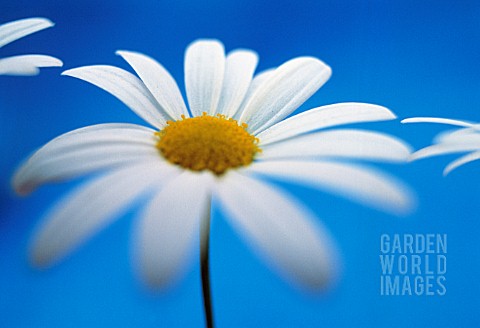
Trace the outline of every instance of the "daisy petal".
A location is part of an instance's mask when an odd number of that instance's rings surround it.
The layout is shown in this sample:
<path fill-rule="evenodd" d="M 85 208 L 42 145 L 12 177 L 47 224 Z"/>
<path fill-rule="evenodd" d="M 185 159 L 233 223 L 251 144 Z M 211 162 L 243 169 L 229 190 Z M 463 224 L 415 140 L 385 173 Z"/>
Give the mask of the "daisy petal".
<path fill-rule="evenodd" d="M 315 58 L 309 57 L 300 57 L 289 61 L 277 68 L 273 76 L 261 84 L 246 104 L 239 121 L 249 124 L 250 133 L 256 134 L 286 117 L 301 105 L 321 87 L 329 78 L 331 74 L 331 69 L 321 61 Z"/>
<path fill-rule="evenodd" d="M 337 253 L 328 233 L 310 213 L 292 198 L 265 183 L 231 171 L 218 185 L 216 190 L 222 207 L 229 213 L 228 218 L 234 227 L 238 229 L 250 244 L 256 249 L 261 257 L 270 262 L 289 278 L 310 288 L 316 289 L 325 287 L 330 284 L 337 274 Z"/>
<path fill-rule="evenodd" d="M 472 128 L 460 128 L 462 129 L 454 128 L 456 129 L 451 129 L 439 133 L 433 138 L 433 142 L 436 143 L 441 143 L 448 142 L 448 140 L 457 138 L 458 135 L 462 135 L 474 133 L 476 131 Z"/>
<path fill-rule="evenodd" d="M 172 119 L 177 120 L 181 119 L 181 116 L 189 117 L 189 115 L 180 91 L 176 82 L 167 70 L 159 63 L 153 59 L 145 55 L 139 53 L 127 51 L 117 51 L 116 53 L 126 60 L 132 67 L 138 75 L 162 108 Z"/>
<path fill-rule="evenodd" d="M 434 142 L 439 143 L 458 143 L 471 142 L 475 142 L 480 140 L 480 136 L 479 131 L 475 128 L 463 128 L 453 131 L 449 131 L 438 134 L 434 139 Z"/>
<path fill-rule="evenodd" d="M 40 67 L 60 67 L 63 65 L 62 61 L 54 57 L 49 56 L 45 55 L 21 55 L 17 56 L 9 57 L 0 59 L 0 75 L 37 75 Z"/>
<path fill-rule="evenodd" d="M 216 112 L 227 116 L 228 117 L 233 117 L 239 108 L 249 88 L 258 60 L 258 56 L 255 52 L 247 50 L 237 50 L 229 53 L 226 58 L 225 67 L 225 73 L 222 91 L 219 103 Z"/>
<path fill-rule="evenodd" d="M 215 40 L 202 40 L 193 43 L 187 48 L 185 56 L 185 82 L 188 101 L 190 106 L 190 110 L 193 116 L 201 116 L 203 112 L 211 115 L 215 113 L 220 97 L 224 77 L 225 63 L 225 56 L 223 44 Z"/>
<path fill-rule="evenodd" d="M 116 170 L 110 173 L 82 186 L 61 201 L 51 212 L 44 223 L 36 234 L 31 247 L 31 259 L 34 265 L 41 267 L 48 266 L 61 259 L 67 255 L 95 233 L 113 220 L 136 198 L 150 188 L 162 183 L 175 172 L 179 172 L 172 166 L 165 170 L 158 170 L 154 164 L 141 164 Z"/>
<path fill-rule="evenodd" d="M 431 117 L 416 117 L 412 118 L 403 119 L 400 123 L 433 123 L 446 124 L 465 127 L 469 127 L 473 126 L 473 124 L 469 122 L 465 121 L 450 119 Z"/>
<path fill-rule="evenodd" d="M 265 175 L 281 180 L 290 181 L 325 190 L 337 194 L 364 205 L 399 215 L 403 215 L 409 213 L 415 206 L 415 198 L 410 190 L 404 185 L 392 177 L 371 168 L 353 164 L 330 161 L 324 161 L 320 162 L 312 161 L 294 161 L 269 161 L 256 163 L 245 170 L 249 173 L 257 173 Z"/>
<path fill-rule="evenodd" d="M 250 96 L 255 93 L 256 90 L 266 81 L 272 77 L 273 77 L 275 72 L 276 68 L 270 68 L 259 73 L 254 76 L 248 90 L 247 95 L 248 96 Z M 248 100 L 248 97 L 246 97 L 246 100 Z"/>
<path fill-rule="evenodd" d="M 53 26 L 54 25 L 50 20 L 43 18 L 29 18 L 25 19 L 22 19 L 0 25 L 0 48 L 7 44 L 12 42 L 23 37 L 36 32 Z"/>
<path fill-rule="evenodd" d="M 284 120 L 261 132 L 257 136 L 261 141 L 262 145 L 265 145 L 320 129 L 344 124 L 366 122 L 396 119 L 396 117 L 389 109 L 377 105 L 361 103 L 340 103 L 320 107 L 309 110 Z"/>
<path fill-rule="evenodd" d="M 401 162 L 406 161 L 411 152 L 409 146 L 399 139 L 385 134 L 368 131 L 349 129 L 313 133 L 297 137 L 263 147 L 258 159 L 262 160 L 283 158 L 314 157 L 343 157 L 373 160 L 380 160 L 394 162 Z"/>
<path fill-rule="evenodd" d="M 473 161 L 478 160 L 480 159 L 480 151 L 476 151 L 468 154 L 458 159 L 451 162 L 444 170 L 443 175 L 445 176 L 447 175 L 455 169 L 463 165 Z"/>
<path fill-rule="evenodd" d="M 31 193 L 38 185 L 51 181 L 56 181 L 76 176 L 104 168 L 127 163 L 142 161 L 159 161 L 161 166 L 160 157 L 156 148 L 153 130 L 133 124 L 101 124 L 72 131 L 54 139 L 34 153 L 15 173 L 12 183 L 16 191 L 21 194 Z"/>
<path fill-rule="evenodd" d="M 210 198 L 211 174 L 195 174 L 187 171 L 171 181 L 153 198 L 145 212 L 139 226 L 137 236 L 138 241 L 134 243 L 136 259 L 138 261 L 140 273 L 147 284 L 154 288 L 162 287 L 173 280 L 178 279 L 187 262 L 189 252 L 192 248 L 194 239 L 198 238 L 199 222 L 206 209 Z"/>
<path fill-rule="evenodd" d="M 165 125 L 167 118 L 165 114 L 159 111 L 158 104 L 143 82 L 138 78 L 132 74 L 122 69 L 116 67 L 104 65 L 96 65 L 94 66 L 87 66 L 71 69 L 63 72 L 62 74 L 80 79 L 89 82 L 110 93 L 119 99 L 140 117 L 153 126 L 160 129 Z"/>
<path fill-rule="evenodd" d="M 421 149 L 412 154 L 409 159 L 411 161 L 430 157 L 435 156 L 456 153 L 461 152 L 474 151 L 480 149 L 480 140 L 474 140 L 470 142 L 466 141 L 462 143 L 447 143 L 437 144 L 427 147 Z"/>
<path fill-rule="evenodd" d="M 240 118 L 244 111 L 245 106 L 249 101 L 252 96 L 256 91 L 262 84 L 273 76 L 275 71 L 275 68 L 271 68 L 261 72 L 254 76 L 254 77 L 251 82 L 243 101 L 240 107 L 237 111 L 233 117 L 238 120 Z"/>

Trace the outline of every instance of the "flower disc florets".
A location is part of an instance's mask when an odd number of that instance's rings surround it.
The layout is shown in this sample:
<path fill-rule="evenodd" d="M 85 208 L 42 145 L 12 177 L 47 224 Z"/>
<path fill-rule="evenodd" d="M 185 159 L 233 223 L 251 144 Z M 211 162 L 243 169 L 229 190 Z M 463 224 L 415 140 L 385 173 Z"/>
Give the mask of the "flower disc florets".
<path fill-rule="evenodd" d="M 209 170 L 218 175 L 222 174 L 229 169 L 248 165 L 253 161 L 255 154 L 261 151 L 258 145 L 258 140 L 247 131 L 247 124 L 238 124 L 236 120 L 220 115 L 210 116 L 203 112 L 203 116 L 188 118 L 182 116 L 182 120 L 174 121 L 168 121 L 164 129 L 156 133 L 158 140 L 156 146 L 164 157 L 170 162 L 188 169 L 196 171 Z"/>

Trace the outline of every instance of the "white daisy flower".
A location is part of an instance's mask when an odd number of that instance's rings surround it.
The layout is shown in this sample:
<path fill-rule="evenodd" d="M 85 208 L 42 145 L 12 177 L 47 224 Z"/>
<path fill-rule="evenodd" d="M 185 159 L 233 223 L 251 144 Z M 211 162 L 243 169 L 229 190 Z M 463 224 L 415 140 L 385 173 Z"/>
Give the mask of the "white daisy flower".
<path fill-rule="evenodd" d="M 337 125 L 395 119 L 395 114 L 382 106 L 360 103 L 343 103 L 319 107 L 285 119 L 324 84 L 331 75 L 331 69 L 320 60 L 310 57 L 295 58 L 274 69 L 253 76 L 258 60 L 257 53 L 239 48 L 225 55 L 223 44 L 214 40 L 199 40 L 187 47 L 185 58 L 185 81 L 189 110 L 174 79 L 164 67 L 151 58 L 139 53 L 127 51 L 116 52 L 134 69 L 138 77 L 120 68 L 104 65 L 83 67 L 67 70 L 63 74 L 87 81 L 113 94 L 154 128 L 122 123 L 102 124 L 86 127 L 61 135 L 38 150 L 18 169 L 13 180 L 14 189 L 24 196 L 42 184 L 100 171 L 104 173 L 66 197 L 52 210 L 34 238 L 30 257 L 36 266 L 48 266 L 65 257 L 93 234 L 108 224 L 141 195 L 150 194 L 150 199 L 140 218 L 133 245 L 141 277 L 151 286 L 162 286 L 178 276 L 185 267 L 196 236 L 200 232 L 202 257 L 207 255 L 211 203 L 214 198 L 227 214 L 228 219 L 258 254 L 286 278 L 311 288 L 324 287 L 335 278 L 337 271 L 336 251 L 328 232 L 312 214 L 290 195 L 267 182 L 264 178 L 291 181 L 332 192 L 369 206 L 397 214 L 403 214 L 411 210 L 414 201 L 408 189 L 397 180 L 381 172 L 349 160 L 392 162 L 405 162 L 410 153 L 410 147 L 397 138 L 385 134 L 356 129 L 322 130 Z"/>
<path fill-rule="evenodd" d="M 458 153 L 463 153 L 468 152 L 467 154 L 449 163 L 444 169 L 443 173 L 444 177 L 457 168 L 463 165 L 480 159 L 480 124 L 478 124 L 466 121 L 442 118 L 428 117 L 415 117 L 405 119 L 400 122 L 405 123 L 435 123 L 451 125 L 462 128 L 440 133 L 434 140 L 434 144 L 430 146 L 421 149 L 417 151 L 410 156 L 411 161 L 434 156 Z"/>
<path fill-rule="evenodd" d="M 45 55 L 19 55 L 0 59 L 0 75 L 38 75 L 40 67 L 59 67 L 63 65 L 62 61 L 53 57 Z M 54 25 L 50 20 L 43 18 L 28 18 L 14 21 L 0 25 L 0 48 L 14 41 L 36 32 L 53 26 Z"/>

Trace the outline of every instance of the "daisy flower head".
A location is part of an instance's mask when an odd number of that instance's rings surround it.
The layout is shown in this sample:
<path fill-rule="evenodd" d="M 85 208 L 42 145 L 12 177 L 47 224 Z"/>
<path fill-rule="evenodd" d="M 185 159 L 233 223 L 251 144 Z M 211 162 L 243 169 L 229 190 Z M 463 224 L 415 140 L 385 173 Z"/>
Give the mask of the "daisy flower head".
<path fill-rule="evenodd" d="M 449 163 L 444 169 L 443 173 L 444 177 L 457 168 L 463 165 L 480 159 L 480 124 L 459 120 L 443 118 L 429 117 L 415 117 L 402 120 L 401 123 L 438 123 L 458 127 L 458 128 L 452 131 L 447 131 L 439 134 L 435 137 L 433 145 L 421 149 L 417 151 L 410 156 L 410 161 L 441 155 L 446 155 L 456 153 L 467 153 L 467 154 Z"/>
<path fill-rule="evenodd" d="M 39 229 L 32 243 L 31 258 L 36 266 L 47 266 L 63 258 L 93 234 L 113 220 L 135 199 L 144 194 L 151 196 L 140 216 L 132 245 L 140 275 L 149 286 L 164 286 L 184 269 L 194 240 L 199 233 L 201 253 L 207 255 L 211 205 L 212 201 L 219 204 L 232 226 L 241 234 L 256 253 L 288 280 L 313 289 L 327 286 L 338 274 L 337 252 L 329 233 L 314 215 L 292 196 L 269 183 L 268 179 L 296 182 L 338 194 L 365 205 L 396 214 L 403 214 L 411 210 L 414 201 L 409 189 L 393 177 L 355 161 L 405 162 L 410 152 L 410 147 L 397 138 L 381 133 L 356 129 L 326 129 L 337 125 L 395 119 L 395 115 L 385 107 L 361 103 L 341 103 L 315 108 L 285 119 L 323 85 L 331 75 L 331 68 L 314 57 L 297 57 L 275 68 L 254 75 L 258 57 L 252 50 L 238 49 L 225 54 L 223 44 L 215 40 L 198 40 L 187 47 L 184 60 L 185 82 L 188 108 L 175 81 L 165 68 L 153 59 L 137 52 L 123 51 L 116 52 L 134 69 L 136 75 L 117 67 L 103 65 L 87 66 L 67 70 L 62 74 L 90 82 L 114 95 L 153 127 L 117 123 L 88 126 L 57 137 L 34 153 L 18 170 L 13 179 L 13 186 L 18 193 L 26 195 L 42 184 L 100 171 L 104 173 L 74 191 L 55 206 Z"/>
<path fill-rule="evenodd" d="M 59 67 L 63 65 L 62 61 L 56 58 L 46 55 L 36 55 L 20 55 L 3 58 L 0 59 L 0 75 L 38 75 L 40 67 Z M 14 41 L 41 30 L 54 26 L 54 25 L 50 20 L 43 18 L 27 18 L 6 23 L 0 26 L 0 48 Z"/>

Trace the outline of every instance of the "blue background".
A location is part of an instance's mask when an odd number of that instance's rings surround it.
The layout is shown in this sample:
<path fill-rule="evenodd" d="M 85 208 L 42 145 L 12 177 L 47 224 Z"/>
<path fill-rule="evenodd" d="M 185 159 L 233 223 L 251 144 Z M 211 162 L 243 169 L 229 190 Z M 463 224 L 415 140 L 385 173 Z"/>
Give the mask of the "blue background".
<path fill-rule="evenodd" d="M 476 1 L 256 1 L 131 1 L 121 0 L 91 1 L 17 0 L 0 3 L 0 22 L 35 16 L 47 17 L 56 23 L 55 27 L 35 34 L 1 48 L 0 57 L 26 53 L 54 54 L 65 62 L 64 69 L 91 64 L 110 64 L 126 68 L 126 64 L 113 53 L 119 49 L 140 51 L 158 59 L 183 86 L 183 53 L 187 44 L 199 37 L 213 37 L 224 41 L 227 51 L 242 46 L 256 50 L 260 56 L 259 70 L 276 66 L 295 56 L 310 55 L 322 59 L 333 68 L 333 77 L 300 110 L 337 102 L 356 101 L 375 103 L 389 107 L 401 118 L 416 116 L 436 116 L 480 121 L 480 3 Z M 344 267 L 340 281 L 329 293 L 308 296 L 287 284 L 255 257 L 216 210 L 212 230 L 211 268 L 215 316 L 218 327 L 453 327 L 479 327 L 480 262 L 479 257 L 479 162 L 466 165 L 445 178 L 440 174 L 452 155 L 402 165 L 378 165 L 404 180 L 416 190 L 420 204 L 416 212 L 404 218 L 394 217 L 309 188 L 282 185 L 303 200 L 329 228 L 341 249 Z M 134 278 L 129 257 L 130 232 L 137 206 L 91 240 L 63 263 L 45 272 L 29 268 L 26 259 L 26 248 L 33 231 L 45 210 L 79 181 L 43 187 L 28 198 L 19 198 L 10 190 L 9 180 L 16 165 L 32 151 L 59 134 L 82 126 L 106 122 L 142 122 L 119 101 L 100 89 L 73 79 L 60 76 L 61 68 L 43 69 L 38 77 L 0 77 L 0 264 L 0 326 L 8 327 L 202 327 L 203 319 L 198 259 L 194 262 L 184 279 L 172 289 L 153 296 Z M 446 296 L 402 296 L 388 297 L 380 295 L 380 236 L 384 233 L 446 233 L 448 237 Z M 432 124 L 402 125 L 398 121 L 361 125 L 401 136 L 416 149 L 428 145 L 435 134 L 448 128 Z"/>

